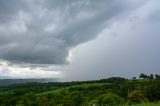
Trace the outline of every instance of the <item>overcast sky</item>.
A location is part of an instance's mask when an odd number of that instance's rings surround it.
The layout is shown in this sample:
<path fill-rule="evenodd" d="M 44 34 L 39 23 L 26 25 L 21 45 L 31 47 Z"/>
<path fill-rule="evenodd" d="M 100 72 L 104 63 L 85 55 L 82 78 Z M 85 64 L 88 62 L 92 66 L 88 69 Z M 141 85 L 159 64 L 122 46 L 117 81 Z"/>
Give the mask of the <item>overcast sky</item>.
<path fill-rule="evenodd" d="M 60 78 L 64 80 L 80 80 L 99 79 L 114 76 L 120 76 L 130 78 L 134 76 L 137 76 L 141 73 L 149 74 L 152 73 L 156 74 L 160 73 L 160 29 L 160 0 L 0 0 L 0 78 Z"/>

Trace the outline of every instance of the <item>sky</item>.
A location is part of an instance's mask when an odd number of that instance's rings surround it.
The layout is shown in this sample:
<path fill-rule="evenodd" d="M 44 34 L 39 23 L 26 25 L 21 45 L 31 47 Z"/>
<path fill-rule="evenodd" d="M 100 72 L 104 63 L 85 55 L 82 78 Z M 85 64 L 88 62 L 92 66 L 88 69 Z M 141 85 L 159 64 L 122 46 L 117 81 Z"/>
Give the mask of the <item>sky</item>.
<path fill-rule="evenodd" d="M 160 35 L 159 37 L 160 31 L 160 0 L 84 0 L 0 0 L 0 79 L 11 78 L 59 78 L 65 80 L 88 80 L 105 78 L 115 76 L 119 76 L 128 78 L 132 78 L 133 76 L 137 76 L 141 73 L 150 74 L 160 74 Z"/>

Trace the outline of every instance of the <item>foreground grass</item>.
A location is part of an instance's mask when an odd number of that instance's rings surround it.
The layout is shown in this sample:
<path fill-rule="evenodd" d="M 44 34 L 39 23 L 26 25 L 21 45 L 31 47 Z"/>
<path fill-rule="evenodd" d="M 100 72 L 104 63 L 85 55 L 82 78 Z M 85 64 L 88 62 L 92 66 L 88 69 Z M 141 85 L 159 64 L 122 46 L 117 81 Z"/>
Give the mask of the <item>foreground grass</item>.
<path fill-rule="evenodd" d="M 129 105 L 120 105 L 123 106 L 160 106 L 160 103 L 140 103 L 142 104 Z"/>
<path fill-rule="evenodd" d="M 153 103 L 141 103 L 143 104 L 132 105 L 135 106 L 160 106 L 160 103 L 155 103 L 157 104 Z"/>

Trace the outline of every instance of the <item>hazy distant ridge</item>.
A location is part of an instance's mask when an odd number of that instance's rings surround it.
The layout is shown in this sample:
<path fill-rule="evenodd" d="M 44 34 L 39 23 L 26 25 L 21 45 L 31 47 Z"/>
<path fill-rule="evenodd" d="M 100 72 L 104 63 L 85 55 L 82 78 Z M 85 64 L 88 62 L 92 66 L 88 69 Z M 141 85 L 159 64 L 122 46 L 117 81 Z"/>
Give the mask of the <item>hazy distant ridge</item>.
<path fill-rule="evenodd" d="M 13 84 L 17 84 L 31 82 L 37 82 L 41 83 L 54 82 L 58 81 L 59 80 L 55 78 L 51 78 L 49 79 L 0 79 L 0 86 L 5 86 Z"/>

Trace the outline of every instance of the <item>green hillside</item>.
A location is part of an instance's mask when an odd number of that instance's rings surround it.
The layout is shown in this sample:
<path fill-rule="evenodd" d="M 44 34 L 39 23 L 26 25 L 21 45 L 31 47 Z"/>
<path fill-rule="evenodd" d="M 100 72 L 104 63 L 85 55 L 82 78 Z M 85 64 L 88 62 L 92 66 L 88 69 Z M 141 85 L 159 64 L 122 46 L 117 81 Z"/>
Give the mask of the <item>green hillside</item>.
<path fill-rule="evenodd" d="M 117 77 L 113 77 L 111 78 L 103 79 L 99 80 L 87 81 L 82 81 L 64 82 L 60 82 L 38 83 L 30 83 L 14 85 L 0 87 L 0 106 L 160 106 L 160 80 L 158 79 L 145 79 L 131 80 L 123 78 Z"/>

